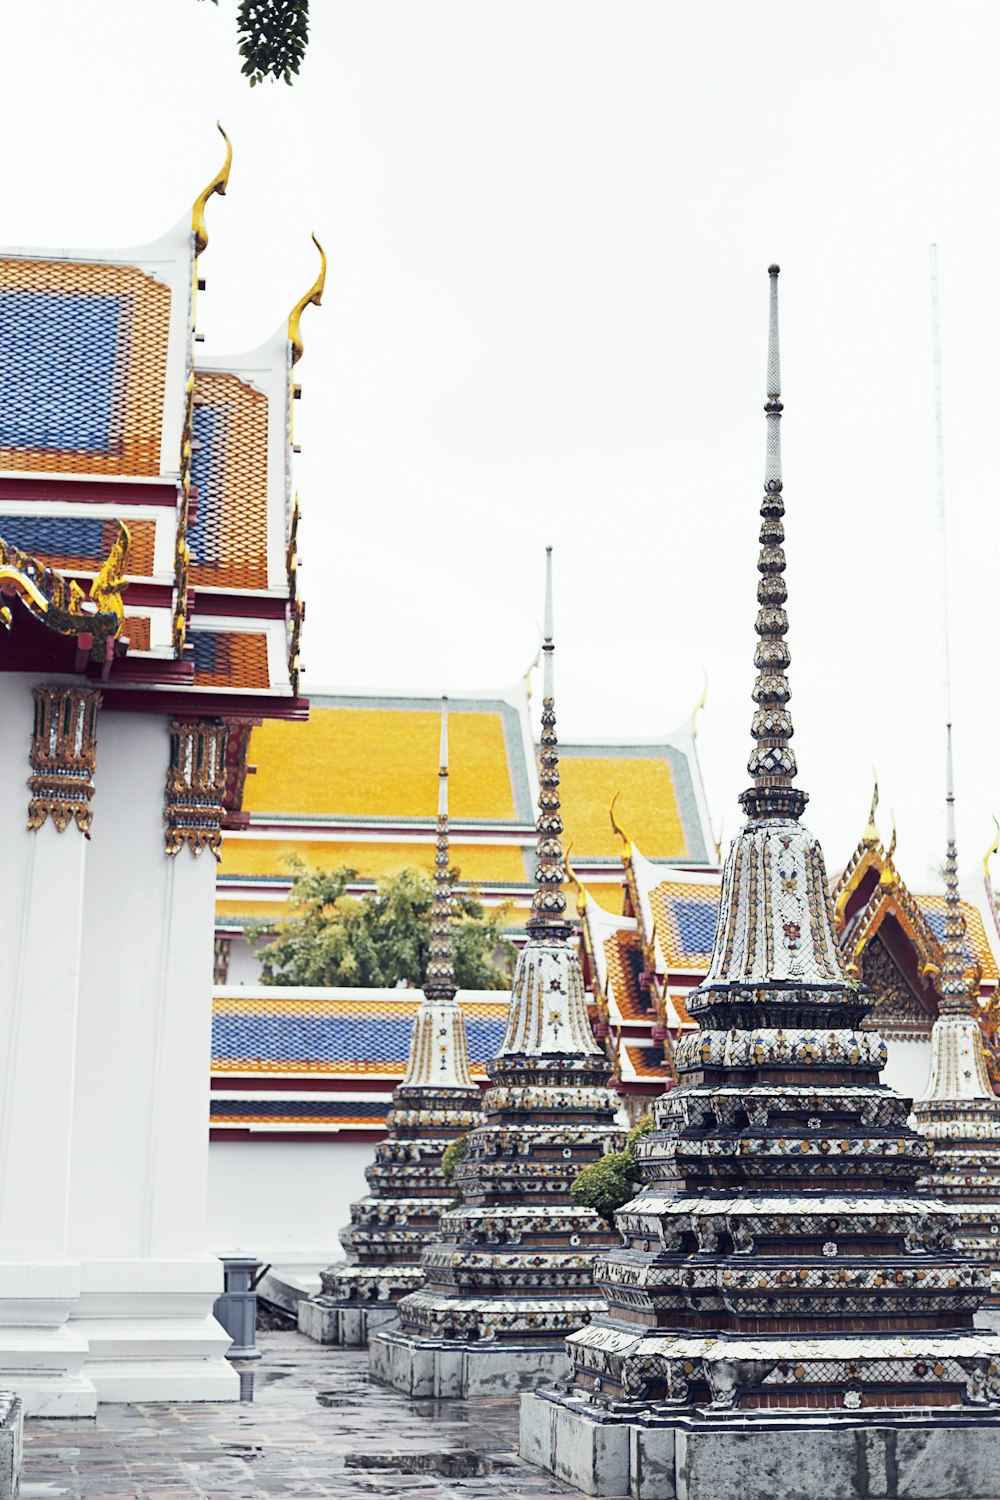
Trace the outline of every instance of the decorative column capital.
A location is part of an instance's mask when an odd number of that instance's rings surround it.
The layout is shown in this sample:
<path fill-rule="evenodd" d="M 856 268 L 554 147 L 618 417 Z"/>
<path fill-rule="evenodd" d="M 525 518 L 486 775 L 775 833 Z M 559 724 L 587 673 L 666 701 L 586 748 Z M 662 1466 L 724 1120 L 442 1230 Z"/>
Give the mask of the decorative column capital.
<path fill-rule="evenodd" d="M 75 684 L 48 684 L 33 687 L 34 721 L 29 760 L 33 771 L 27 782 L 30 792 L 27 827 L 37 831 L 50 816 L 58 831 L 63 832 L 73 820 L 86 838 L 90 838 L 93 815 L 92 803 L 97 744 L 96 725 L 102 694 L 97 688 Z"/>
<path fill-rule="evenodd" d="M 188 723 L 172 720 L 169 727 L 171 740 L 170 761 L 167 774 L 164 811 L 166 854 L 174 856 L 186 845 L 196 857 L 207 847 L 220 859 L 226 776 L 225 758 L 227 726 L 220 720 Z"/>

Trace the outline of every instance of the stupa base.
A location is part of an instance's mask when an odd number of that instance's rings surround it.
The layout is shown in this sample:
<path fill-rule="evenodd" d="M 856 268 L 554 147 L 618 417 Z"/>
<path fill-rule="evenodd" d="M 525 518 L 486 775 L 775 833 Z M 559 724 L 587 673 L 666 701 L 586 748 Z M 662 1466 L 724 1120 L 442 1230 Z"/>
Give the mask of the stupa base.
<path fill-rule="evenodd" d="M 590 1496 L 628 1497 L 632 1500 L 899 1500 L 996 1500 L 1000 1493 L 1000 1412 L 962 1410 L 940 1417 L 844 1414 L 782 1419 L 772 1414 L 733 1419 L 689 1414 L 632 1422 L 610 1418 L 587 1402 L 549 1390 L 521 1396 L 520 1455 Z"/>
<path fill-rule="evenodd" d="M 392 1331 L 376 1333 L 369 1342 L 369 1365 L 372 1376 L 413 1398 L 431 1397 L 442 1398 L 512 1395 L 569 1377 L 571 1367 L 561 1339 L 542 1344 L 489 1341 L 474 1343 L 416 1338 Z"/>
<path fill-rule="evenodd" d="M 297 1306 L 297 1325 L 299 1331 L 318 1343 L 346 1347 L 366 1347 L 372 1334 L 377 1330 L 391 1328 L 398 1324 L 398 1309 L 395 1303 L 362 1304 L 330 1301 L 320 1297 L 300 1300 Z"/>

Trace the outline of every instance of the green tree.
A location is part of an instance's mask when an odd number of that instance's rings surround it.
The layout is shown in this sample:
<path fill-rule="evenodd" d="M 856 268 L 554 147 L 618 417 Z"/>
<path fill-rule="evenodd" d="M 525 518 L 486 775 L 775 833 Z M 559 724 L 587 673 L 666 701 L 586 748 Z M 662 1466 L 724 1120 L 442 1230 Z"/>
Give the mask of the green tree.
<path fill-rule="evenodd" d="M 638 1179 L 638 1167 L 633 1148 L 638 1140 L 655 1129 L 655 1121 L 651 1115 L 645 1114 L 629 1132 L 625 1151 L 608 1153 L 581 1170 L 572 1184 L 571 1194 L 574 1204 L 591 1208 L 613 1225 L 615 1212 L 634 1196 Z"/>
<path fill-rule="evenodd" d="M 293 75 L 298 75 L 304 56 L 309 36 L 309 0 L 240 0 L 237 18 L 238 51 L 243 60 L 241 72 L 249 78 L 251 88 L 268 77 L 291 84 Z"/>
<path fill-rule="evenodd" d="M 430 948 L 433 885 L 427 874 L 410 868 L 380 881 L 376 889 L 355 899 L 346 893 L 357 872 L 348 868 L 330 872 L 310 870 L 298 858 L 292 862 L 293 883 L 289 898 L 290 917 L 278 927 L 277 936 L 261 950 L 266 981 L 278 985 L 395 986 L 403 981 L 417 988 L 424 983 Z M 455 981 L 460 989 L 501 989 L 510 986 L 516 952 L 502 933 L 507 907 L 486 912 L 474 892 L 455 893 L 452 929 Z"/>

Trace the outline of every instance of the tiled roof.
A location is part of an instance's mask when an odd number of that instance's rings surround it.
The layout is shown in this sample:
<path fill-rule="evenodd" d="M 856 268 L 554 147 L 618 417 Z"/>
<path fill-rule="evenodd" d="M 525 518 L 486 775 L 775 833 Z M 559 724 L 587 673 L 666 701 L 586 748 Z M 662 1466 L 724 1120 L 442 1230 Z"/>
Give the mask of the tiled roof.
<path fill-rule="evenodd" d="M 643 1004 L 638 982 L 638 972 L 643 966 L 641 937 L 635 930 L 621 930 L 605 940 L 604 949 L 610 990 L 622 1020 L 649 1020 L 650 1010 Z"/>
<path fill-rule="evenodd" d="M 265 689 L 269 687 L 269 671 L 266 633 L 209 631 L 199 629 L 191 632 L 189 639 L 193 654 L 195 679 L 196 686 L 219 686 L 246 689 Z"/>
<path fill-rule="evenodd" d="M 171 288 L 134 267 L 87 262 L 12 258 L 0 260 L 0 412 L 0 469 L 143 476 L 158 474 L 171 309 Z"/>
<path fill-rule="evenodd" d="M 319 842 L 290 830 L 286 838 L 254 838 L 252 827 L 248 834 L 226 840 L 223 850 L 222 871 L 235 876 L 289 876 L 291 856 L 299 855 L 311 869 L 354 869 L 362 880 L 373 880 L 410 868 L 433 869 L 434 848 L 430 829 L 422 842 L 356 839 L 348 834 Z M 509 885 L 512 902 L 523 907 L 530 905 L 534 887 L 529 884 L 520 847 L 511 844 L 459 843 L 452 837 L 451 860 L 462 883 Z M 254 778 L 247 782 L 246 806 Z M 251 739 L 250 760 L 254 764 L 254 743 Z"/>
<path fill-rule="evenodd" d="M 219 588 L 264 589 L 268 587 L 268 424 L 267 397 L 232 374 L 198 371 L 195 378 L 191 480 L 198 493 L 195 519 L 189 530 L 192 584 Z"/>
<path fill-rule="evenodd" d="M 323 999 L 294 996 L 276 986 L 273 998 L 217 996 L 213 1003 L 212 1072 L 311 1072 L 380 1076 L 402 1074 L 408 1057 L 413 1021 L 420 997 L 404 1000 Z M 483 1076 L 485 1063 L 497 1054 L 503 1038 L 509 997 L 500 992 L 496 1001 L 462 1002 L 472 1073 Z"/>
<path fill-rule="evenodd" d="M 282 1124 L 354 1126 L 384 1128 L 391 1104 L 385 1100 L 354 1099 L 338 1096 L 327 1098 L 320 1096 L 311 1100 L 259 1097 L 253 1099 L 229 1098 L 224 1093 L 213 1092 L 210 1099 L 210 1122 L 212 1126 L 228 1126 L 260 1124 L 275 1128 Z"/>
<path fill-rule="evenodd" d="M 678 1023 L 684 1027 L 692 1027 L 696 1025 L 688 1012 L 685 995 L 675 990 L 670 990 L 667 997 L 668 1009 L 668 1025 L 674 1020 L 669 1014 L 671 1007 Z"/>
<path fill-rule="evenodd" d="M 0 523 L 5 541 L 28 553 L 44 558 L 50 566 L 71 571 L 95 572 L 100 569 L 115 542 L 118 532 L 118 519 L 73 515 L 36 515 L 3 514 Z M 155 537 L 155 522 L 130 516 L 124 519 L 131 536 L 127 566 L 130 575 L 148 577 L 152 574 Z"/>
<path fill-rule="evenodd" d="M 649 895 L 659 945 L 668 969 L 706 970 L 710 958 L 717 919 L 719 892 L 718 885 L 699 886 L 667 880 L 654 887 Z"/>
<path fill-rule="evenodd" d="M 251 812 L 422 819 L 432 828 L 436 796 L 440 701 L 420 698 L 336 696 L 312 695 L 310 720 L 304 724 L 266 723 L 254 732 L 249 756 L 259 769 L 247 791 L 246 806 Z M 448 706 L 451 759 L 449 801 L 452 818 L 533 822 L 532 797 L 521 719 L 516 706 L 501 699 L 451 698 Z"/>
<path fill-rule="evenodd" d="M 666 1080 L 669 1075 L 661 1060 L 662 1055 L 658 1047 L 647 1047 L 627 1042 L 623 1047 L 632 1071 L 638 1079 L 649 1079 Z"/>
<path fill-rule="evenodd" d="M 125 615 L 121 634 L 129 640 L 131 651 L 149 651 L 151 647 L 151 620 L 149 616 Z"/>
<path fill-rule="evenodd" d="M 617 793 L 616 821 L 649 858 L 706 863 L 715 859 L 701 785 L 693 739 L 686 730 L 661 744 L 608 746 L 565 743 L 560 746 L 560 794 L 567 839 L 573 844 L 578 860 L 618 854 L 621 845 L 608 816 L 608 806 Z"/>
<path fill-rule="evenodd" d="M 982 979 L 995 982 L 1000 976 L 987 936 L 981 914 L 973 904 L 962 901 L 962 908 L 966 923 L 966 955 L 970 961 L 977 960 L 982 966 Z M 945 897 L 941 895 L 918 895 L 916 901 L 928 922 L 939 944 L 944 941 L 945 911 Z"/>

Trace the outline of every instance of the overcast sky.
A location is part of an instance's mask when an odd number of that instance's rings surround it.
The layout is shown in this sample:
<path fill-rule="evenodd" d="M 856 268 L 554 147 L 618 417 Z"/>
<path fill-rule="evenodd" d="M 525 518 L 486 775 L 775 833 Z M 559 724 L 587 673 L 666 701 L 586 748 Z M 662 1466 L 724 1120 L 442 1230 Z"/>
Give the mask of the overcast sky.
<path fill-rule="evenodd" d="M 154 239 L 178 219 L 222 159 L 213 121 L 221 116 L 236 150 L 229 197 L 211 201 L 199 323 L 211 353 L 253 348 L 273 331 L 315 275 L 314 227 L 331 256 L 325 307 L 306 313 L 298 408 L 307 684 L 453 689 L 501 686 L 519 677 L 536 650 L 545 542 L 556 545 L 559 713 L 562 737 L 651 735 L 682 723 L 709 679 L 699 744 L 713 817 L 733 834 L 749 745 L 757 516 L 763 476 L 767 263 L 781 262 L 785 483 L 795 742 L 812 826 L 836 869 L 865 824 L 873 761 L 899 824 L 899 863 L 914 886 L 933 889 L 944 850 L 940 565 L 935 482 L 929 244 L 940 248 L 960 859 L 973 883 L 1000 807 L 995 600 L 1000 568 L 998 200 L 1000 9 L 995 3 L 682 4 L 677 0 L 315 0 L 311 48 L 299 82 L 248 89 L 237 71 L 233 5 L 184 0 L 34 0 L 5 10 L 4 239 L 21 244 L 122 247 Z"/>

